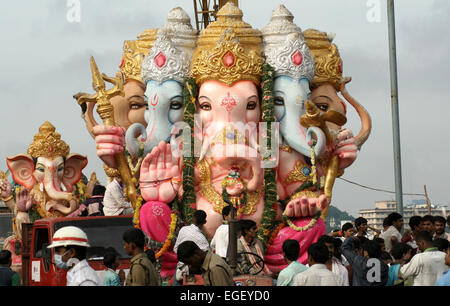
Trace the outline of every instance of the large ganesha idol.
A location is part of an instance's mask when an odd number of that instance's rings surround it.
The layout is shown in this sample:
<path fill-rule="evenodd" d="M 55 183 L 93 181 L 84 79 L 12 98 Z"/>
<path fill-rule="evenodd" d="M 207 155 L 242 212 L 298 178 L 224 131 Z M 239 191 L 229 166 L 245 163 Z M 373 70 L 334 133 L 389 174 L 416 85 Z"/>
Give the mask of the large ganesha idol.
<path fill-rule="evenodd" d="M 87 158 L 82 155 L 70 152 L 70 147 L 62 140 L 52 124 L 47 121 L 39 128 L 39 133 L 34 136 L 34 140 L 30 145 L 26 154 L 20 154 L 15 156 L 7 157 L 7 165 L 12 174 L 14 181 L 24 187 L 15 198 L 10 187 L 6 193 L 8 207 L 13 207 L 15 212 L 16 236 L 20 241 L 22 224 L 30 222 L 30 212 L 35 216 L 31 219 L 50 217 L 64 217 L 75 211 L 78 207 L 78 197 L 73 193 L 74 186 L 81 178 L 83 169 L 87 164 Z"/>

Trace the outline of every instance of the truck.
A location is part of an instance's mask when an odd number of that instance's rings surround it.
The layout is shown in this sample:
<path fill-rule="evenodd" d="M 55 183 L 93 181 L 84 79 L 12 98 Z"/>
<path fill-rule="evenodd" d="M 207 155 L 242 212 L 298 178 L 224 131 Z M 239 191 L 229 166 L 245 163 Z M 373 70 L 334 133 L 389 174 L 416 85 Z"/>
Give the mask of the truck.
<path fill-rule="evenodd" d="M 22 243 L 21 247 L 22 267 L 22 284 L 28 286 L 66 286 L 66 270 L 58 268 L 54 263 L 54 249 L 47 248 L 52 242 L 53 234 L 59 229 L 66 226 L 75 226 L 81 228 L 87 235 L 90 246 L 87 250 L 87 254 L 86 258 L 89 264 L 97 273 L 101 281 L 103 281 L 103 276 L 107 269 L 102 262 L 107 248 L 114 248 L 119 255 L 120 261 L 119 269 L 123 269 L 127 275 L 130 265 L 130 256 L 126 254 L 123 245 L 122 235 L 128 229 L 133 226 L 132 216 L 110 216 L 62 218 L 46 218 L 37 220 L 33 223 L 23 224 L 22 231 Z"/>

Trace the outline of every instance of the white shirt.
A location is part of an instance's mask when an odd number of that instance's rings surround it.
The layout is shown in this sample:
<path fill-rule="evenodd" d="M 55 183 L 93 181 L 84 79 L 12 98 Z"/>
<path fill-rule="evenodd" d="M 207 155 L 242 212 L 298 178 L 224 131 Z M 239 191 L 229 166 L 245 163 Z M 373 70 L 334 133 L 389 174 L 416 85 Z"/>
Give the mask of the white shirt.
<path fill-rule="evenodd" d="M 67 286 L 98 286 L 102 285 L 102 284 L 95 270 L 91 268 L 86 260 L 83 260 L 78 263 L 71 269 L 67 273 L 66 278 L 67 276 Z"/>
<path fill-rule="evenodd" d="M 199 228 L 196 225 L 192 224 L 191 225 L 182 227 L 179 232 L 176 241 L 174 248 L 174 252 L 176 253 L 179 245 L 184 242 L 187 241 L 192 241 L 197 244 L 197 245 L 201 250 L 206 251 L 210 250 L 210 247 L 208 242 L 206 238 Z"/>
<path fill-rule="evenodd" d="M 411 261 L 400 268 L 400 273 L 403 279 L 413 276 L 414 278 L 414 286 L 435 286 L 437 280 L 448 270 L 448 266 L 445 263 L 445 259 L 446 253 L 439 251 L 427 251 L 416 255 L 412 257 Z"/>
<path fill-rule="evenodd" d="M 298 274 L 294 277 L 294 286 L 344 286 L 344 281 L 342 277 L 328 270 L 325 264 L 315 264 L 310 267 L 305 271 Z"/>
<path fill-rule="evenodd" d="M 398 242 L 401 242 L 402 236 L 398 230 L 394 226 L 390 226 L 386 231 L 381 234 L 380 233 L 380 237 L 384 239 L 385 249 L 386 247 L 386 252 L 390 253 L 392 248 L 391 238 L 394 236 L 396 237 Z"/>
<path fill-rule="evenodd" d="M 228 224 L 221 224 L 217 229 L 211 242 L 211 248 L 216 250 L 216 254 L 222 257 L 226 257 L 227 255 L 229 236 L 229 228 Z"/>
<path fill-rule="evenodd" d="M 346 267 L 342 264 L 334 257 L 332 259 L 332 272 L 342 277 L 343 281 L 343 286 L 349 286 L 349 282 L 348 271 Z"/>
<path fill-rule="evenodd" d="M 123 197 L 123 189 L 115 178 L 112 182 L 107 185 L 103 202 L 104 208 L 103 206 L 103 211 L 106 216 L 111 216 L 120 215 L 125 208 L 130 208 L 132 207 L 130 203 L 125 201 Z"/>

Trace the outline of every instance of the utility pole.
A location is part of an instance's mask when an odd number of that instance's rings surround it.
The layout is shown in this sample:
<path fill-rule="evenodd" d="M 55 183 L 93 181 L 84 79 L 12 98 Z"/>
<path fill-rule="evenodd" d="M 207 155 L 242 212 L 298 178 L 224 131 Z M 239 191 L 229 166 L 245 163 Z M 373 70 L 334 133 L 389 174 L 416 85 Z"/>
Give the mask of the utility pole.
<path fill-rule="evenodd" d="M 431 205 L 427 192 L 426 185 L 424 185 L 424 190 L 427 204 L 428 214 L 429 215 L 431 215 Z"/>
<path fill-rule="evenodd" d="M 387 11 L 388 21 L 389 43 L 390 73 L 391 87 L 391 103 L 392 115 L 393 137 L 394 162 L 395 174 L 395 188 L 396 194 L 397 212 L 403 215 L 402 177 L 401 164 L 401 154 L 400 137 L 399 118 L 398 95 L 397 68 L 396 47 L 395 21 L 394 0 L 387 0 Z"/>

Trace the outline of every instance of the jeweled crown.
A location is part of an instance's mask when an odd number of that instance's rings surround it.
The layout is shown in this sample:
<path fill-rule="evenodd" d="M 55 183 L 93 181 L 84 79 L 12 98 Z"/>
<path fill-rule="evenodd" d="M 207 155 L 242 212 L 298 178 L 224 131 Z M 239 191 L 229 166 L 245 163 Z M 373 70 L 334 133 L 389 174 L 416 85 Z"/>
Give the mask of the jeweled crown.
<path fill-rule="evenodd" d="M 217 14 L 217 21 L 213 22 L 205 29 L 201 31 L 198 41 L 198 46 L 194 53 L 191 65 L 191 75 L 195 80 L 198 85 L 207 80 L 216 80 L 224 83 L 229 86 L 240 80 L 249 80 L 259 85 L 262 74 L 262 67 L 264 60 L 262 56 L 262 41 L 261 32 L 253 28 L 242 20 L 243 13 L 234 3 L 228 2 Z"/>
<path fill-rule="evenodd" d="M 171 10 L 168 15 L 167 22 L 159 31 L 155 42 L 149 53 L 144 59 L 142 63 L 142 72 L 141 77 L 144 83 L 150 80 L 154 80 L 160 83 L 173 78 L 181 83 L 189 76 L 191 58 L 196 46 L 197 35 L 197 31 L 192 28 L 188 14 L 182 8 L 178 7 Z"/>
<path fill-rule="evenodd" d="M 275 77 L 285 75 L 298 80 L 304 78 L 310 81 L 314 78 L 314 61 L 301 30 L 298 26 L 293 23 L 294 15 L 283 5 L 281 5 L 273 11 L 269 24 L 262 29 L 264 46 L 264 53 L 266 58 L 266 62 L 274 68 L 275 72 Z"/>
<path fill-rule="evenodd" d="M 315 62 L 315 75 L 311 85 L 318 86 L 327 82 L 331 83 L 337 91 L 340 91 L 340 87 L 343 80 L 343 63 L 336 45 L 331 43 L 334 37 L 324 32 L 313 29 L 308 29 L 303 32 L 305 38 Z"/>
<path fill-rule="evenodd" d="M 51 158 L 55 158 L 59 156 L 66 157 L 70 152 L 70 148 L 61 138 L 60 134 L 56 133 L 55 128 L 50 122 L 46 121 L 41 126 L 39 129 L 39 133 L 34 136 L 34 141 L 30 145 L 27 152 L 30 155 L 34 158 L 42 157 Z"/>

